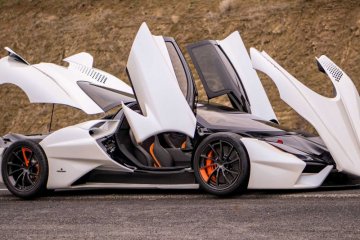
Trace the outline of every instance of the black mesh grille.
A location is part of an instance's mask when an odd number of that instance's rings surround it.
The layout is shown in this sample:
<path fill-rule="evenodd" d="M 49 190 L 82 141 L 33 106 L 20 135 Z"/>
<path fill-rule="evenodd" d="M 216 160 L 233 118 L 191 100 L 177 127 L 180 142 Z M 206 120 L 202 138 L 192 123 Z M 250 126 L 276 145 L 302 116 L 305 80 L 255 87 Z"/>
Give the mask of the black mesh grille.
<path fill-rule="evenodd" d="M 334 77 L 336 81 L 340 81 L 341 77 L 343 76 L 343 72 L 335 65 L 331 62 L 327 60 L 324 60 L 323 63 L 323 67 Z"/>

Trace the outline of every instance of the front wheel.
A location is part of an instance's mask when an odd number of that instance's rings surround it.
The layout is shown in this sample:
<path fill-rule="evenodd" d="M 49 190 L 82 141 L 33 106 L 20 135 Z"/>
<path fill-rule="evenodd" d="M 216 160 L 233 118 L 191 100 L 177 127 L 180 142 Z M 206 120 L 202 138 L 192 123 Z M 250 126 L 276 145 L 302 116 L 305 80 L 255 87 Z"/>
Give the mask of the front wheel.
<path fill-rule="evenodd" d="M 40 196 L 45 191 L 48 177 L 48 165 L 46 156 L 39 144 L 29 140 L 21 140 L 10 145 L 6 150 L 3 156 L 1 168 L 4 183 L 8 190 L 16 196 L 25 199 L 29 199 Z"/>
<path fill-rule="evenodd" d="M 250 171 L 250 167 L 248 157 L 239 135 L 232 133 L 215 133 L 203 140 L 199 145 L 194 154 L 193 163 L 193 167 L 196 179 L 202 188 L 208 192 L 217 195 L 228 195 L 240 191 L 246 190 L 248 183 Z"/>

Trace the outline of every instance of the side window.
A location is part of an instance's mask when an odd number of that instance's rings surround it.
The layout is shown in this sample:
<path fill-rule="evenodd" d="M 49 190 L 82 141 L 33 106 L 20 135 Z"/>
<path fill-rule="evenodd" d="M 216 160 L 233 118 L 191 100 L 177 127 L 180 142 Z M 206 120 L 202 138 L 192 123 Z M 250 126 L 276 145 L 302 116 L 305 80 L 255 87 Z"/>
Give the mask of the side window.
<path fill-rule="evenodd" d="M 195 105 L 195 100 L 197 93 L 195 86 L 194 80 L 189 67 L 180 49 L 174 39 L 170 37 L 164 37 L 165 44 L 168 51 L 171 62 L 173 66 L 174 70 L 179 86 L 189 105 L 193 109 Z"/>
<path fill-rule="evenodd" d="M 227 57 L 223 52 L 220 46 L 214 41 L 208 40 L 190 45 L 187 47 L 191 58 L 199 75 L 200 79 L 203 84 L 205 90 L 209 100 L 215 98 L 222 99 L 226 98 L 227 106 L 229 101 L 233 107 L 241 111 L 250 112 L 250 106 L 247 99 L 246 93 L 238 76 L 236 71 Z M 222 104 L 226 101 L 220 101 Z"/>
<path fill-rule="evenodd" d="M 188 83 L 187 76 L 180 58 L 177 52 L 173 43 L 169 42 L 165 42 L 168 52 L 170 56 L 171 61 L 174 68 L 175 74 L 179 84 L 180 88 L 186 98 L 188 89 Z"/>
<path fill-rule="evenodd" d="M 221 59 L 224 64 L 225 67 L 229 74 L 230 74 L 231 78 L 236 86 L 241 90 L 240 81 L 239 77 L 238 76 L 233 67 L 223 52 L 217 44 L 216 47 L 218 51 L 219 55 Z"/>
<path fill-rule="evenodd" d="M 227 77 L 227 72 L 223 64 L 219 58 L 216 50 L 212 44 L 208 43 L 191 49 L 191 54 L 196 61 L 194 62 L 198 67 L 200 69 L 199 74 L 203 79 L 206 86 L 210 91 L 214 93 L 214 94 L 208 93 L 208 97 L 211 98 L 218 94 L 215 93 L 224 91 L 226 89 L 223 83 L 227 81 L 222 80 Z"/>

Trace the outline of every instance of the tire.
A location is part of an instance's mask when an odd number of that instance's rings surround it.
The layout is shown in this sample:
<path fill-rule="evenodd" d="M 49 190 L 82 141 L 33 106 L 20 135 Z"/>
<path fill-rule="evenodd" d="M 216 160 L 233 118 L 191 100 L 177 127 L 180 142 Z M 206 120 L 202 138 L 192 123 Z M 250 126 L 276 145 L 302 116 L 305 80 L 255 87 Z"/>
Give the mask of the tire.
<path fill-rule="evenodd" d="M 13 143 L 6 150 L 3 156 L 1 168 L 3 180 L 5 185 L 11 193 L 20 198 L 27 199 L 32 199 L 41 196 L 46 190 L 46 186 L 48 178 L 48 164 L 46 156 L 40 145 L 38 143 L 28 140 L 22 140 Z"/>
<path fill-rule="evenodd" d="M 247 153 L 243 144 L 240 139 L 240 136 L 234 133 L 215 133 L 204 139 L 199 145 L 194 153 L 193 166 L 195 177 L 201 188 L 210 193 L 216 195 L 223 196 L 245 191 L 247 189 L 250 173 L 250 165 Z"/>

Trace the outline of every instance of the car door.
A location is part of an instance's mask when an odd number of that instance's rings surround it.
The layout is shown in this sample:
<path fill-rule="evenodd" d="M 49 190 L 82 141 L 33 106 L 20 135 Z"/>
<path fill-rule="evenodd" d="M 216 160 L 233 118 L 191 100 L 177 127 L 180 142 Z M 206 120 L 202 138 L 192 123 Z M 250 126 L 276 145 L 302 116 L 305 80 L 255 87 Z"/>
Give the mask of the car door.
<path fill-rule="evenodd" d="M 187 46 L 188 51 L 205 89 L 207 95 L 209 99 L 215 98 L 226 94 L 234 107 L 240 111 L 251 113 L 266 120 L 278 121 L 266 93 L 256 72 L 253 68 L 251 62 L 249 55 L 241 38 L 239 32 L 234 32 L 223 40 L 209 40 L 203 41 L 193 44 Z"/>
<path fill-rule="evenodd" d="M 127 64 L 127 71 L 141 112 L 135 112 L 123 104 L 124 112 L 135 138 L 138 143 L 142 142 L 149 137 L 160 133 L 169 132 L 177 132 L 185 134 L 190 137 L 194 136 L 196 124 L 196 119 L 191 106 L 193 101 L 194 93 L 193 87 L 189 85 L 181 88 L 180 85 L 188 81 L 189 73 L 185 72 L 185 76 L 184 81 L 180 80 L 179 71 L 174 66 L 175 58 L 170 56 L 169 51 L 177 54 L 181 62 L 178 69 L 185 69 L 179 53 L 174 42 L 161 36 L 153 36 L 145 22 L 140 28 L 136 36 L 131 49 Z"/>

